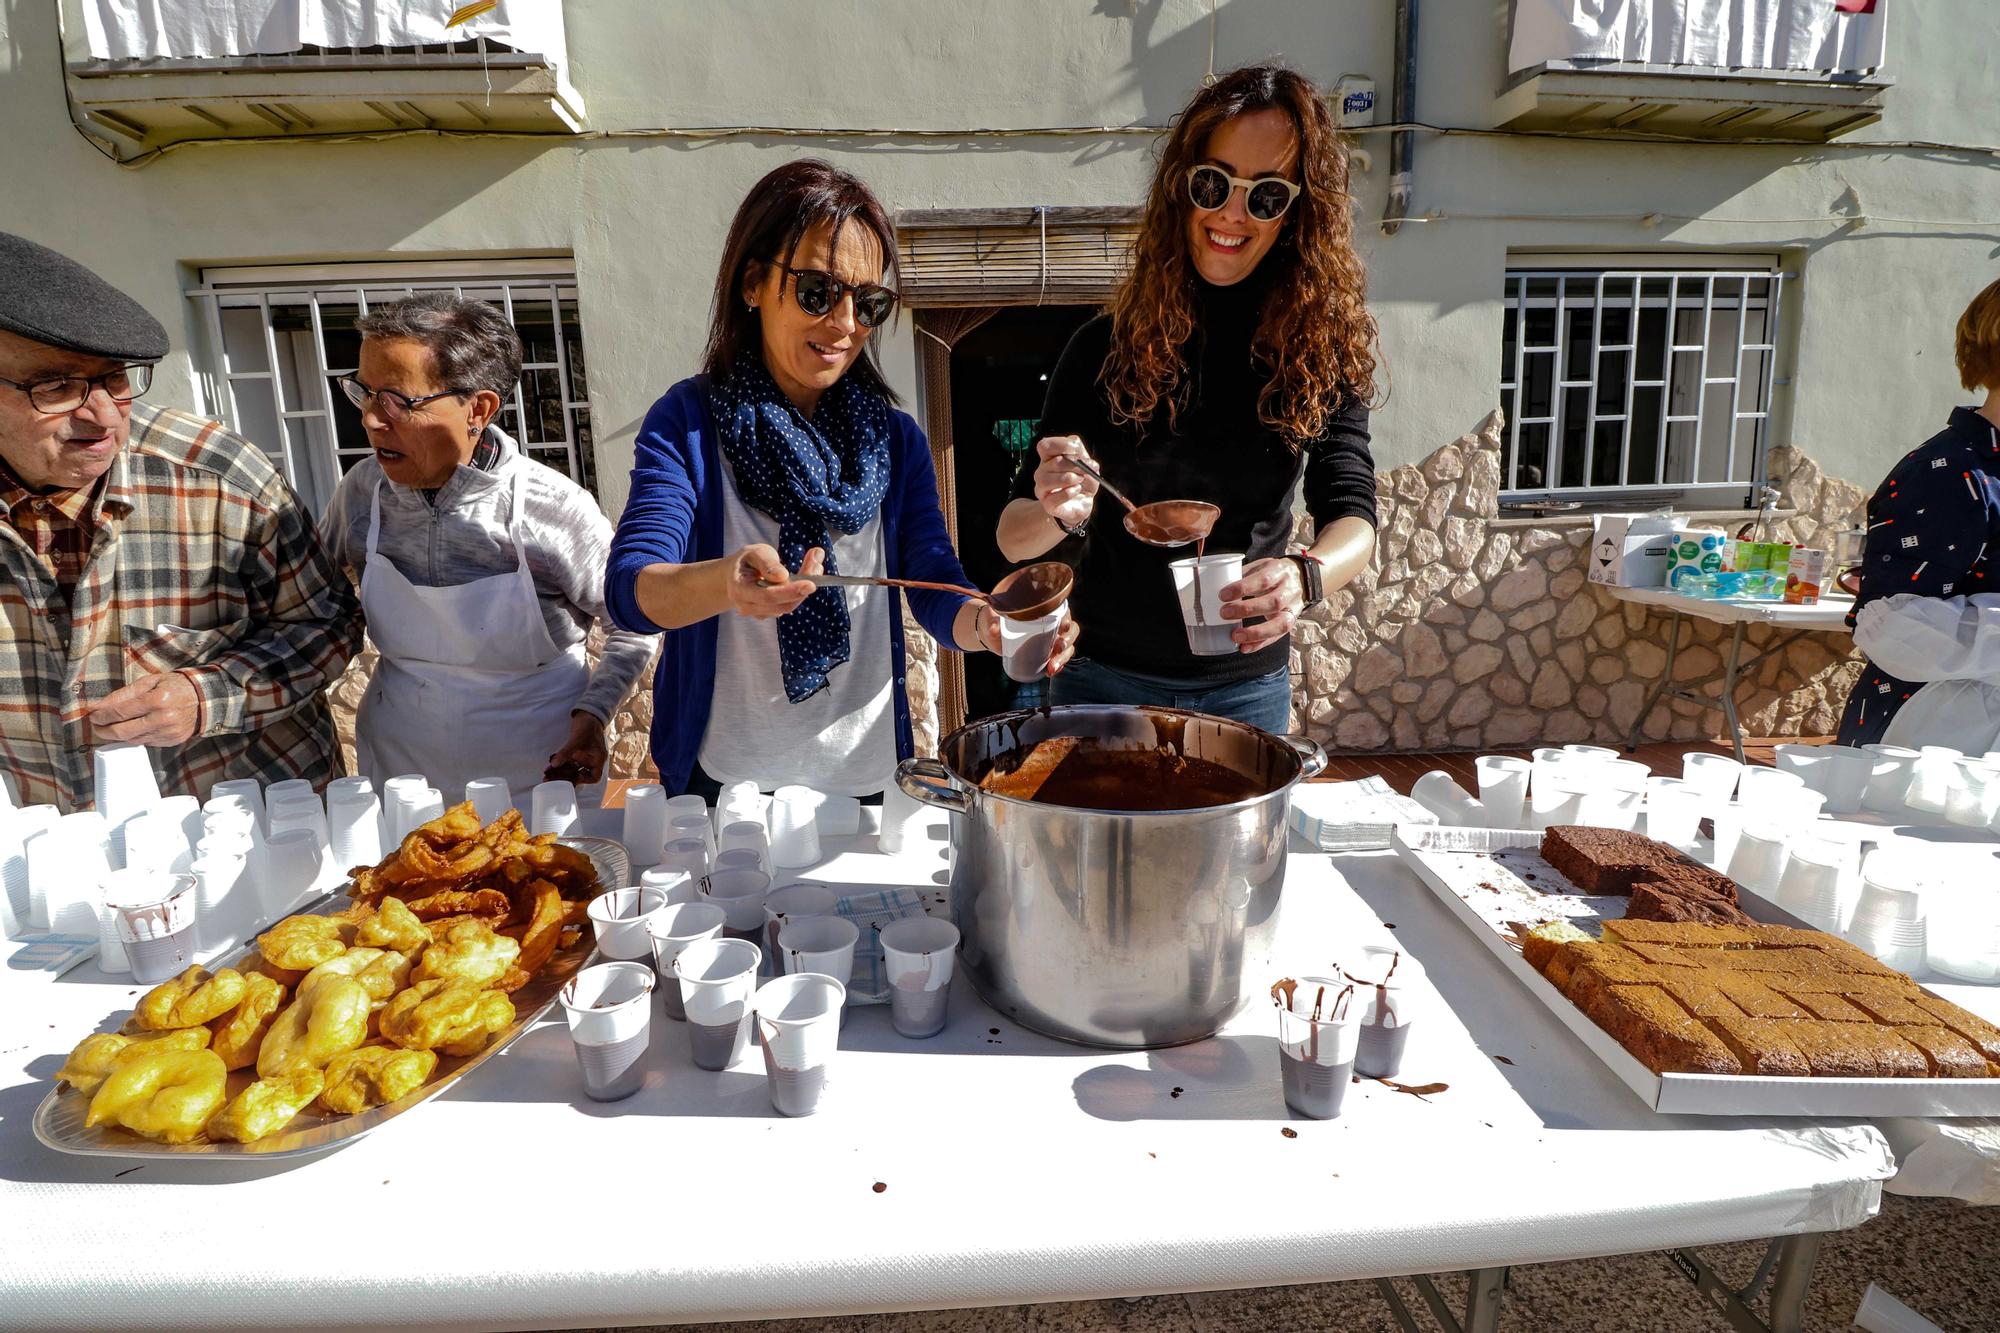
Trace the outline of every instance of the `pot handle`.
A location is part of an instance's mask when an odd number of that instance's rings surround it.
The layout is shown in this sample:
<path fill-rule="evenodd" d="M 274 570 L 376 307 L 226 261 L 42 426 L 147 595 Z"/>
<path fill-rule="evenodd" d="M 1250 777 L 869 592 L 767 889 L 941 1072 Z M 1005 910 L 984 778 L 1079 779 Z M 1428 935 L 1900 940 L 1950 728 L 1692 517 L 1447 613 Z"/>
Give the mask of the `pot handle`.
<path fill-rule="evenodd" d="M 896 771 L 896 783 L 902 791 L 916 801 L 957 814 L 965 814 L 971 805 L 970 797 L 947 767 L 938 759 L 918 757 L 901 761 Z"/>
<path fill-rule="evenodd" d="M 1273 738 L 1297 753 L 1302 766 L 1301 778 L 1307 780 L 1316 777 L 1326 769 L 1329 757 L 1321 745 L 1307 737 L 1291 735 L 1277 735 Z"/>

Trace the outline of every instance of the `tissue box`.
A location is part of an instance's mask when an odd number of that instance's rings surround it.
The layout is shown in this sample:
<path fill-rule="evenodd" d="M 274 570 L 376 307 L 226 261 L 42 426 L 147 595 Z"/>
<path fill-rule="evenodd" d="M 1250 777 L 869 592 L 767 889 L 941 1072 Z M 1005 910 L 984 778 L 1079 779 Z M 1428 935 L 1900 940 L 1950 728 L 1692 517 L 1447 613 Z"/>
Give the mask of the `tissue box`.
<path fill-rule="evenodd" d="M 1729 569 L 1730 540 L 1721 531 L 1698 528 L 1681 528 L 1674 532 L 1666 576 L 1666 587 L 1679 588 L 1684 580 L 1700 575 L 1714 575 Z"/>
<path fill-rule="evenodd" d="M 1595 516 L 1588 563 L 1589 581 L 1610 586 L 1657 587 L 1664 585 L 1672 550 L 1673 520 L 1662 515 L 1604 514 Z"/>

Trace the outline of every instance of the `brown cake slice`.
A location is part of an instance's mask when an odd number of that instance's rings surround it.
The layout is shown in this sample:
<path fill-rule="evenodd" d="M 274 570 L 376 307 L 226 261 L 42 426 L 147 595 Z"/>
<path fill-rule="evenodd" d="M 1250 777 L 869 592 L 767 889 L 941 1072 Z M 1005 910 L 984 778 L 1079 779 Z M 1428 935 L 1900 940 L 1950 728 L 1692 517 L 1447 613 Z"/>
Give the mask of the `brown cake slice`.
<path fill-rule="evenodd" d="M 1757 928 L 1749 927 L 1657 922 L 1627 919 L 1609 919 L 1602 924 L 1605 939 L 1629 944 L 1642 942 L 1663 944 L 1692 949 L 1739 949 L 1752 947 L 1759 937 Z"/>
<path fill-rule="evenodd" d="M 1812 950 L 1762 947 L 1749 950 L 1731 951 L 1717 964 L 1732 971 L 1766 975 L 1773 974 L 1832 973 L 1833 969 L 1824 955 Z"/>
<path fill-rule="evenodd" d="M 1590 936 L 1565 919 L 1541 924 L 1522 935 L 1522 949 L 1524 960 L 1537 971 L 1546 973 L 1550 964 L 1559 952 L 1568 944 L 1594 942 Z"/>
<path fill-rule="evenodd" d="M 1872 1023 L 1876 1021 L 1872 1015 L 1858 1008 L 1838 992 L 1800 992 L 1783 985 L 1781 980 L 1778 987 L 1785 995 L 1803 1007 L 1815 1018 L 1828 1021 L 1859 1023 Z"/>
<path fill-rule="evenodd" d="M 1717 969 L 1715 982 L 1720 990 L 1752 1017 L 1772 1019 L 1805 1019 L 1809 1017 L 1806 1010 L 1795 1001 L 1781 994 L 1756 976 Z"/>
<path fill-rule="evenodd" d="M 1711 974 L 1699 971 L 1692 973 L 1663 969 L 1659 985 L 1680 1004 L 1698 1018 L 1705 1020 L 1722 1017 L 1747 1018 L 1748 1014 L 1722 991 Z"/>
<path fill-rule="evenodd" d="M 1853 975 L 1902 978 L 1905 974 L 1884 964 L 1850 942 L 1828 934 L 1820 933 L 1808 947 L 1825 958 L 1830 965 L 1843 972 Z"/>
<path fill-rule="evenodd" d="M 1849 996 L 1870 995 L 1911 998 L 1920 993 L 1916 984 L 1904 976 L 1882 977 L 1843 973 L 1830 970 L 1788 974 L 1769 979 L 1794 993 L 1833 993 Z"/>
<path fill-rule="evenodd" d="M 1623 946 L 1640 958 L 1666 971 L 1678 968 L 1706 968 L 1710 963 L 1700 955 L 1701 951 L 1679 949 L 1669 945 L 1638 941 Z"/>
<path fill-rule="evenodd" d="M 1588 964 L 1616 962 L 1636 965 L 1643 961 L 1621 945 L 1606 940 L 1567 944 L 1560 949 L 1544 971 L 1546 978 L 1559 989 L 1565 989 L 1573 970 Z"/>
<path fill-rule="evenodd" d="M 1718 900 L 1733 905 L 1738 902 L 1738 885 L 1727 876 L 1693 861 L 1661 863 L 1648 868 L 1641 877 L 1640 882 L 1657 884 L 1663 889 L 1679 896 Z"/>
<path fill-rule="evenodd" d="M 1708 1018 L 1708 1025 L 1724 1042 L 1748 1071 L 1767 1076 L 1806 1077 L 1812 1072 L 1807 1057 L 1787 1035 L 1793 1024 L 1777 1020 L 1722 1015 Z"/>
<path fill-rule="evenodd" d="M 1990 1064 L 2000 1066 L 2000 1028 L 1946 1000 L 1920 991 L 1911 1002 L 1930 1015 L 1936 1023 L 1965 1038 L 1977 1048 Z"/>
<path fill-rule="evenodd" d="M 1732 902 L 1720 899 L 1679 894 L 1668 886 L 1645 880 L 1631 887 L 1626 915 L 1628 919 L 1715 924 L 1746 924 L 1753 920 Z"/>
<path fill-rule="evenodd" d="M 1583 1011 L 1653 1072 L 1740 1074 L 1743 1066 L 1723 1042 L 1658 986 L 1605 986 L 1594 992 Z"/>
<path fill-rule="evenodd" d="M 1804 1020 L 1786 1025 L 1786 1036 L 1804 1052 L 1814 1077 L 1916 1077 L 1926 1075 L 1930 1065 L 1920 1050 L 1897 1037 L 1892 1030 L 1872 1025 Z"/>
<path fill-rule="evenodd" d="M 1600 946 L 1570 946 L 1577 951 L 1589 951 L 1585 957 L 1571 966 L 1559 988 L 1565 996 L 1580 1007 L 1585 1007 L 1590 996 L 1602 988 L 1656 984 L 1660 970 L 1643 960 L 1622 951 L 1608 953 Z"/>
<path fill-rule="evenodd" d="M 1865 1011 L 1874 1020 L 1883 1024 L 1923 1026 L 1933 1022 L 1935 1017 L 1906 996 L 1878 993 L 1853 992 L 1843 995 L 1849 1002 Z"/>
<path fill-rule="evenodd" d="M 1802 948 L 1816 948 L 1819 941 L 1834 938 L 1814 929 L 1761 924 L 1755 929 L 1759 942 L 1763 947 Z"/>
<path fill-rule="evenodd" d="M 1929 1062 L 1931 1075 L 1935 1077 L 1986 1077 L 1989 1073 L 1988 1063 L 1979 1050 L 1964 1037 L 1941 1026 L 1906 1025 L 1896 1028 L 1897 1035 L 1923 1052 Z"/>
<path fill-rule="evenodd" d="M 1546 829 L 1540 850 L 1544 859 L 1582 893 L 1597 895 L 1619 895 L 1628 892 L 1632 883 L 1654 867 L 1686 861 L 1685 856 L 1670 847 L 1629 831 L 1561 825 Z"/>

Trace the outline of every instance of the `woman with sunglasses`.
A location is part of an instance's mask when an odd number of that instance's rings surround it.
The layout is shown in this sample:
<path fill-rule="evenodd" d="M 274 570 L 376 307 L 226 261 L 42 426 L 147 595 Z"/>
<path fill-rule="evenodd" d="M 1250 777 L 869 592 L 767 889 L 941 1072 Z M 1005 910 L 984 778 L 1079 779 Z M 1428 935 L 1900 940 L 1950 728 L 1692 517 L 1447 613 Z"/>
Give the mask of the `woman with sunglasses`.
<path fill-rule="evenodd" d="M 998 545 L 1011 560 L 1037 559 L 1071 535 L 1084 539 L 1072 608 L 1082 627 L 1076 662 L 1052 686 L 1053 702 L 1151 704 L 1195 709 L 1282 733 L 1290 727 L 1289 632 L 1302 613 L 1365 569 L 1374 548 L 1375 474 L 1368 446 L 1368 403 L 1375 379 L 1374 324 L 1363 303 L 1363 271 L 1351 243 L 1347 156 L 1321 97 L 1305 77 L 1278 65 L 1235 70 L 1195 95 L 1167 137 L 1145 207 L 1132 271 L 1106 313 L 1076 332 L 1049 381 L 1036 470 L 1024 474 L 998 525 Z M 1121 526 L 1122 511 L 1099 512 L 1096 481 L 1068 465 L 1072 457 L 1093 465 L 1135 501 L 1198 499 L 1221 507 L 1207 552 L 1245 554 L 1243 577 L 1219 590 L 1237 651 L 1224 656 L 1191 652 L 1169 563 L 1195 551 L 1142 545 Z M 1293 493 L 1301 490 L 1313 533 L 1304 550 L 1293 543 Z"/>
<path fill-rule="evenodd" d="M 713 798 L 725 781 L 804 785 L 824 792 L 863 796 L 881 792 L 912 745 L 897 594 L 879 587 L 816 587 L 806 576 L 831 573 L 967 584 L 941 515 L 928 443 L 913 420 L 900 411 L 868 347 L 869 335 L 892 315 L 897 296 L 883 281 L 896 242 L 887 215 L 862 181 L 810 158 L 778 168 L 754 185 L 733 220 L 719 270 L 702 373 L 671 388 L 649 413 L 637 442 L 630 495 L 613 544 L 606 591 L 614 620 L 626 629 L 666 634 L 656 678 L 652 750 L 664 786 Z M 918 621 L 938 642 L 962 651 L 998 651 L 998 625 L 986 604 L 945 591 L 912 591 L 908 599 Z M 1051 651 L 1048 671 L 1066 662 L 1075 630 L 1070 624 Z"/>
<path fill-rule="evenodd" d="M 494 422 L 518 377 L 523 353 L 518 335 L 495 306 L 448 292 L 427 292 L 362 317 L 358 370 L 339 383 L 360 412 L 373 451 L 344 476 L 321 526 L 327 548 L 357 582 L 370 638 L 380 654 L 356 718 L 357 769 L 378 784 L 402 774 L 423 773 L 451 805 L 472 778 L 505 776 L 518 804 L 547 776 L 595 783 L 606 766 L 605 724 L 644 668 L 652 647 L 644 635 L 613 631 L 593 669 L 586 659 L 585 638 L 605 615 L 602 574 L 612 528 L 593 496 L 563 474 L 532 460 Z"/>

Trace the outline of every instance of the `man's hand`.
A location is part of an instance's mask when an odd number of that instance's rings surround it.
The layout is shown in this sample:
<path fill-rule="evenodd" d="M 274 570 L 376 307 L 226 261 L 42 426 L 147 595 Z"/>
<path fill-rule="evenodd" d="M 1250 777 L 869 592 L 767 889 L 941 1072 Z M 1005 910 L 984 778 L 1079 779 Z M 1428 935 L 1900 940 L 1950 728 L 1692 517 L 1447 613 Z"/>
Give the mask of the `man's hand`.
<path fill-rule="evenodd" d="M 179 671 L 143 677 L 113 692 L 88 710 L 93 742 L 131 742 L 160 748 L 182 745 L 194 736 L 200 715 L 200 698 L 193 684 Z"/>
<path fill-rule="evenodd" d="M 563 747 L 550 756 L 543 779 L 566 778 L 579 785 L 594 783 L 602 776 L 608 756 L 603 723 L 590 713 L 578 709 L 572 713 L 570 733 Z"/>

